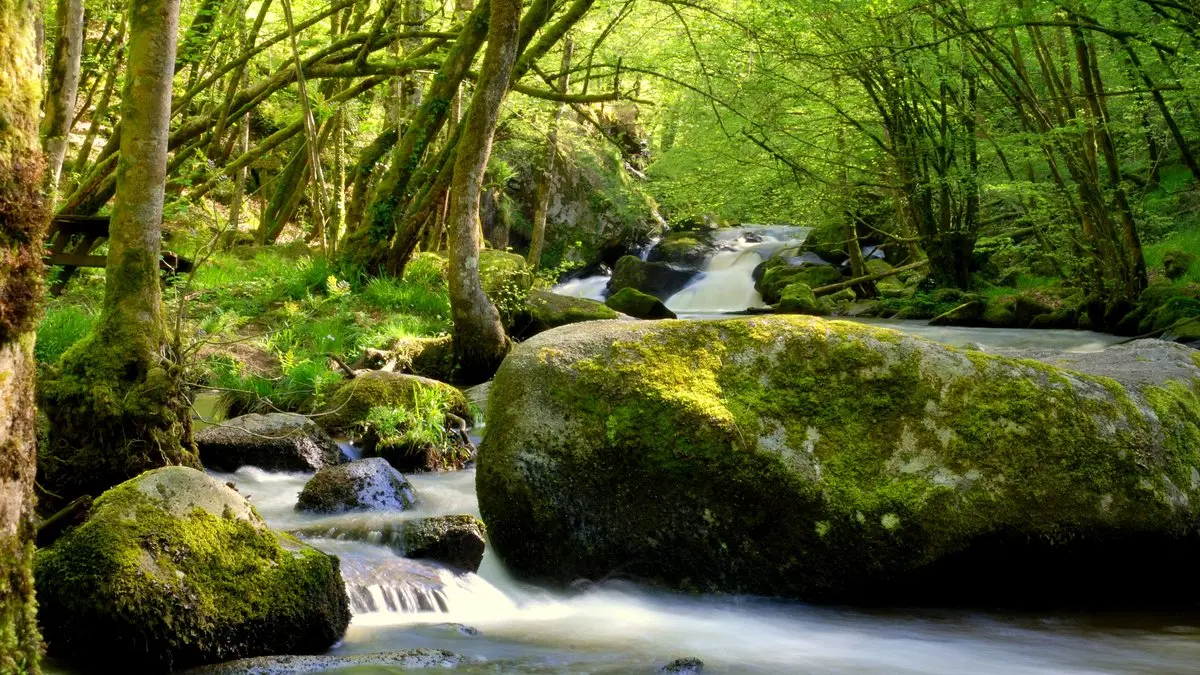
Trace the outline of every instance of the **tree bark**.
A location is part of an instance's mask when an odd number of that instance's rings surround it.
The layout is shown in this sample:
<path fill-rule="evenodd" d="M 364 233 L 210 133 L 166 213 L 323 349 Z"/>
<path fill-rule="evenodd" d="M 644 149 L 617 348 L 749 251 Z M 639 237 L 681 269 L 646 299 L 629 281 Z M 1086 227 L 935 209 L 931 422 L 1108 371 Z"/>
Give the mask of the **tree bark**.
<path fill-rule="evenodd" d="M 0 81 L 6 84 L 0 92 L 0 673 L 39 673 L 40 641 L 36 623 L 32 569 L 36 520 L 34 510 L 35 458 L 35 362 L 33 352 L 37 305 L 42 293 L 42 242 L 46 217 L 41 195 L 43 160 L 38 135 L 39 92 L 38 79 L 38 45 L 35 17 L 41 15 L 34 0 L 0 0 Z"/>
<path fill-rule="evenodd" d="M 544 169 L 537 188 L 530 247 L 527 259 L 529 266 L 535 271 L 539 268 L 544 247 L 547 219 L 553 180 L 558 152 L 558 133 L 566 104 L 561 102 L 557 107 L 548 134 Z M 569 88 L 570 70 L 573 52 L 573 41 L 568 36 L 564 41 L 561 75 L 557 87 L 559 93 L 565 95 Z"/>
<path fill-rule="evenodd" d="M 45 176 L 47 192 L 53 197 L 56 191 L 68 143 L 70 124 L 73 119 L 80 76 L 84 24 L 83 15 L 84 11 L 83 0 L 59 0 L 56 13 L 58 31 L 50 73 L 41 132 L 46 158 L 46 169 Z"/>
<path fill-rule="evenodd" d="M 189 410 L 182 384 L 182 373 L 169 340 L 162 310 L 159 274 L 161 231 L 179 0 L 143 0 L 131 5 L 127 72 L 122 98 L 122 131 L 119 164 L 116 174 L 116 199 L 110 224 L 104 301 L 99 322 L 91 334 L 65 354 L 59 367 L 43 382 L 42 393 L 51 428 L 48 446 L 39 458 L 43 506 L 49 512 L 83 494 L 98 495 L 110 487 L 148 469 L 170 464 L 200 466 L 193 452 Z"/>
<path fill-rule="evenodd" d="M 454 327 L 454 349 L 463 381 L 484 380 L 493 374 L 507 352 L 509 344 L 498 312 L 483 290 L 479 274 L 479 255 L 481 240 L 478 224 L 481 189 L 502 104 L 508 90 L 519 46 L 520 0 L 491 0 L 488 42 L 480 78 L 467 113 L 464 135 L 460 141 L 451 186 L 451 202 L 448 220 L 450 253 L 449 270 L 449 287 Z"/>

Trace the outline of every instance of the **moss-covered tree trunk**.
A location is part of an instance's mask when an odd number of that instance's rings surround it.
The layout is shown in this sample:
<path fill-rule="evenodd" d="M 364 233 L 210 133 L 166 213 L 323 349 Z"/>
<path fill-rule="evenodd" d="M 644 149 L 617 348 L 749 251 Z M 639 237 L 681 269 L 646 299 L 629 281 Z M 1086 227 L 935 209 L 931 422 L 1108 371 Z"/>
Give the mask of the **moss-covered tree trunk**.
<path fill-rule="evenodd" d="M 94 495 L 147 469 L 178 463 L 199 466 L 192 449 L 188 404 L 182 388 L 180 369 L 169 341 L 162 306 L 158 265 L 159 256 L 179 0 L 146 0 L 131 4 L 127 75 L 122 100 L 122 134 L 115 203 L 111 219 L 104 305 L 99 323 L 91 335 L 71 349 L 41 389 L 51 425 L 49 446 L 39 456 L 45 502 L 52 507 L 84 494 Z"/>
<path fill-rule="evenodd" d="M 42 279 L 41 244 L 46 217 L 41 195 L 43 161 L 37 135 L 40 88 L 38 80 L 36 28 L 37 5 L 31 0 L 0 0 L 0 673 L 37 673 L 41 642 L 36 627 L 31 567 L 34 548 L 34 483 L 35 473 L 33 332 Z"/>
<path fill-rule="evenodd" d="M 80 79 L 84 26 L 84 8 L 82 0 L 58 0 L 56 13 L 57 35 L 50 69 L 44 117 L 41 126 L 41 133 L 45 150 L 47 191 L 52 197 L 57 189 L 60 174 L 67 148 L 68 135 L 75 112 L 76 98 Z"/>
<path fill-rule="evenodd" d="M 467 381 L 490 377 L 503 359 L 509 344 L 497 310 L 482 289 L 479 274 L 479 255 L 481 235 L 478 225 L 481 190 L 501 107 L 509 86 L 518 50 L 520 0 L 491 0 L 488 42 L 480 78 L 467 113 L 464 136 L 459 141 L 450 192 L 451 198 L 448 220 L 449 240 L 449 288 L 454 326 L 454 347 L 462 378 Z"/>

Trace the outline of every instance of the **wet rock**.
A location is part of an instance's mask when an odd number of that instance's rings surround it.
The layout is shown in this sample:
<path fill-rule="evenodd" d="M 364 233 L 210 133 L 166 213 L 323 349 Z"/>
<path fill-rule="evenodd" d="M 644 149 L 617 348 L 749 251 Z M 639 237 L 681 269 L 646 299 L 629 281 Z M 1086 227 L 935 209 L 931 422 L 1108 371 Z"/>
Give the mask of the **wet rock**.
<path fill-rule="evenodd" d="M 97 654 L 131 672 L 167 672 L 205 663 L 270 654 L 309 653 L 326 650 L 343 635 L 351 614 L 337 559 L 307 546 L 289 536 L 271 531 L 241 495 L 200 471 L 182 467 L 170 467 L 148 472 L 102 494 L 85 522 L 39 553 L 35 571 L 40 623 L 51 654 L 73 662 L 95 665 Z"/>
<path fill-rule="evenodd" d="M 478 519 L 469 515 L 433 517 L 407 523 L 404 528 L 402 554 L 407 558 L 432 560 L 471 572 L 477 572 L 481 563 L 485 548 L 484 524 Z"/>
<path fill-rule="evenodd" d="M 522 578 L 567 584 L 576 579 L 639 578 L 680 589 L 785 596 L 818 601 L 1021 604 L 1163 600 L 1191 602 L 1200 592 L 1179 588 L 1200 548 L 1200 362 L 1188 347 L 1151 339 L 1090 354 L 1035 352 L 1002 355 L 961 350 L 877 327 L 796 315 L 715 321 L 582 324 L 553 331 L 514 348 L 493 382 L 488 428 L 478 459 L 477 490 L 491 548 Z"/>
<path fill-rule="evenodd" d="M 618 319 L 618 314 L 603 303 L 589 299 L 559 295 L 543 289 L 533 289 L 528 295 L 525 314 L 517 320 L 514 326 L 514 334 L 520 337 L 529 337 L 560 326 L 589 321 Z"/>
<path fill-rule="evenodd" d="M 624 288 L 608 298 L 605 303 L 609 308 L 638 319 L 652 320 L 673 319 L 677 318 L 676 314 L 666 307 L 662 301 L 655 297 L 631 288 Z"/>
<path fill-rule="evenodd" d="M 413 507 L 418 501 L 415 491 L 407 480 L 383 458 L 368 458 L 337 466 L 323 469 L 307 482 L 301 492 L 296 506 L 296 510 L 323 513 L 337 513 L 351 511 L 402 511 Z"/>
<path fill-rule="evenodd" d="M 216 471 L 231 472 L 245 465 L 255 466 L 268 471 L 294 471 L 311 472 L 340 463 L 343 459 L 341 451 L 334 440 L 312 420 L 302 415 L 286 413 L 245 415 L 204 429 L 194 435 L 203 466 Z"/>
<path fill-rule="evenodd" d="M 843 281 L 843 276 L 836 268 L 830 265 L 813 264 L 801 261 L 793 265 L 795 258 L 777 257 L 770 259 L 763 264 L 763 273 L 755 285 L 765 303 L 773 305 L 779 302 L 785 289 L 792 284 L 804 284 L 813 289 Z"/>
<path fill-rule="evenodd" d="M 661 667 L 656 671 L 661 675 L 698 675 L 703 672 L 704 666 L 703 661 L 697 658 L 691 657 L 676 660 Z"/>
<path fill-rule="evenodd" d="M 653 247 L 647 257 L 648 262 L 660 262 L 673 263 L 693 268 L 699 269 L 717 250 L 711 231 L 691 231 L 670 232 L 657 244 Z"/>
<path fill-rule="evenodd" d="M 667 263 L 657 262 L 645 262 L 634 256 L 625 256 L 617 262 L 607 288 L 610 294 L 614 294 L 625 288 L 632 288 L 665 301 L 684 287 L 697 275 L 698 271 L 685 269 Z"/>
<path fill-rule="evenodd" d="M 347 655 L 285 656 L 270 656 L 238 660 L 188 671 L 190 675 L 298 675 L 345 669 L 371 669 L 430 670 L 453 669 L 464 665 L 480 663 L 480 659 L 462 656 L 446 650 L 414 649 L 410 650 Z"/>

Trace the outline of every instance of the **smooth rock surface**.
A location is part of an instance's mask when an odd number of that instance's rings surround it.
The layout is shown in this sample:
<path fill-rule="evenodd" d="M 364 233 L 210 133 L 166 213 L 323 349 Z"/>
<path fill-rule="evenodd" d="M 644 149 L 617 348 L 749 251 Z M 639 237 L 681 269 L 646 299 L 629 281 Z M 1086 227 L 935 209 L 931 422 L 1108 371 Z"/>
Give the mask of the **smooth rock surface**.
<path fill-rule="evenodd" d="M 343 459 L 341 451 L 333 439 L 312 420 L 302 415 L 287 413 L 249 414 L 207 427 L 194 435 L 203 466 L 217 471 L 232 472 L 245 465 L 255 466 L 268 471 L 314 471 L 340 463 Z"/>
<path fill-rule="evenodd" d="M 418 500 L 415 490 L 402 474 L 394 468 L 384 458 L 374 457 L 320 470 L 305 485 L 298 497 L 296 510 L 323 513 L 336 513 L 356 511 L 402 511 L 412 508 Z"/>

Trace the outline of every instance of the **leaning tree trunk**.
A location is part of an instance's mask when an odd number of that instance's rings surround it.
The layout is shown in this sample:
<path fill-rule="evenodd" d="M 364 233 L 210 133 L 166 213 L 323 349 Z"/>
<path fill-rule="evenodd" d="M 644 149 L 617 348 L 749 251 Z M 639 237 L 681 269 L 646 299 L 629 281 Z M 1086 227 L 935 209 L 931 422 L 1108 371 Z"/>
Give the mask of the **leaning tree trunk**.
<path fill-rule="evenodd" d="M 34 359 L 33 350 L 36 308 L 41 295 L 43 267 L 41 261 L 42 236 L 46 218 L 41 192 L 43 162 L 38 137 L 39 96 L 35 18 L 39 13 L 33 0 L 0 0 L 0 81 L 6 84 L 0 88 L 0 673 L 39 673 L 40 640 L 36 626 L 32 568 L 35 530 L 34 497 L 35 463 Z"/>
<path fill-rule="evenodd" d="M 43 384 L 42 392 L 50 423 L 50 445 L 39 457 L 45 501 L 58 506 L 84 494 L 95 496 L 113 485 L 151 468 L 177 463 L 199 466 L 193 452 L 187 401 L 182 387 L 181 370 L 168 339 L 160 292 L 159 261 L 173 71 L 180 0 L 145 0 L 131 4 L 127 75 L 122 100 L 122 134 L 115 203 L 111 219 L 104 305 L 95 331 L 65 354 L 60 365 Z"/>
<path fill-rule="evenodd" d="M 459 142 L 451 187 L 451 201 L 448 219 L 450 259 L 449 266 L 449 288 L 454 328 L 453 342 L 461 378 L 465 381 L 481 381 L 491 376 L 506 354 L 509 343 L 498 312 L 482 289 L 479 273 L 481 238 L 478 225 L 481 189 L 501 106 L 508 89 L 518 50 L 518 32 L 521 0 L 491 0 L 488 43 L 480 77 L 467 116 L 464 135 Z"/>
<path fill-rule="evenodd" d="M 59 0 L 56 13 L 58 32 L 50 71 L 44 117 L 42 121 L 41 129 L 47 164 L 45 176 L 48 194 L 52 197 L 57 190 L 60 174 L 68 144 L 68 137 L 75 112 L 75 106 L 80 76 L 84 26 L 84 11 L 83 0 Z"/>

